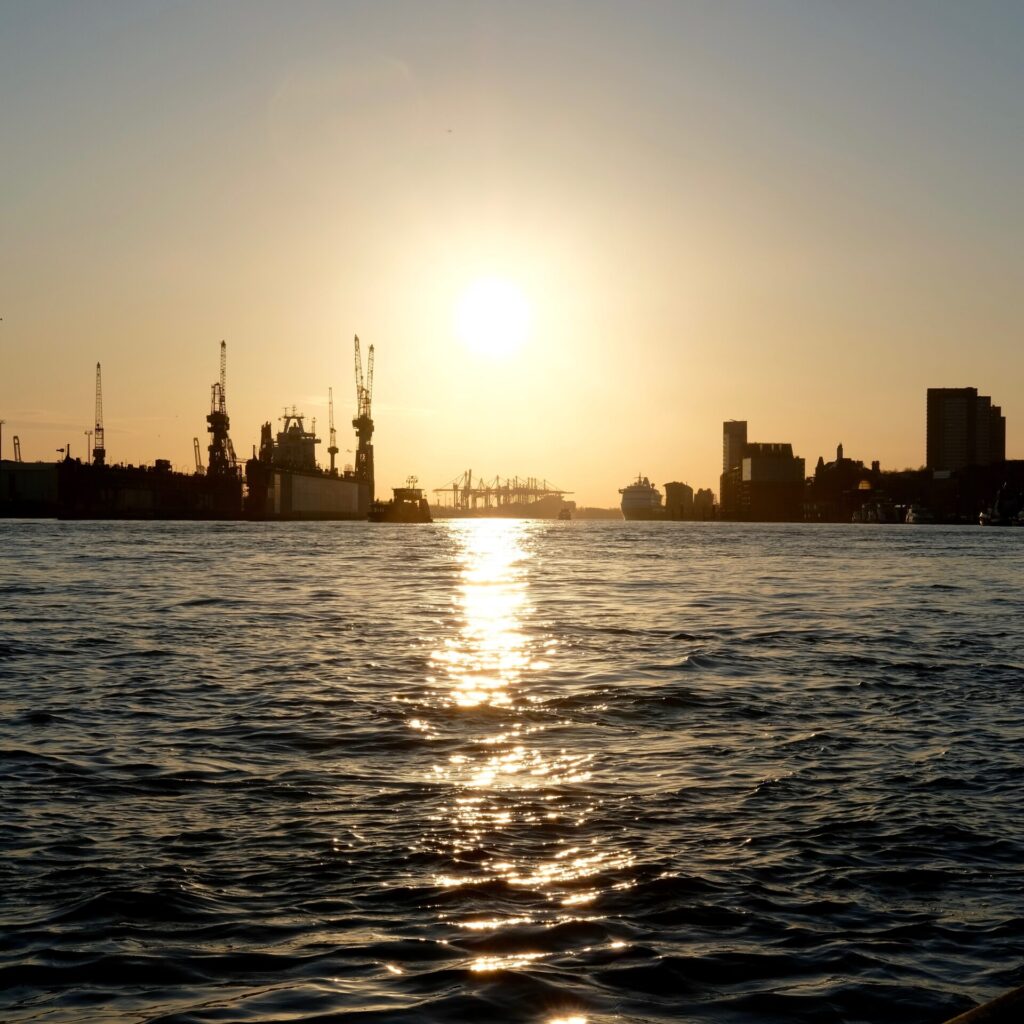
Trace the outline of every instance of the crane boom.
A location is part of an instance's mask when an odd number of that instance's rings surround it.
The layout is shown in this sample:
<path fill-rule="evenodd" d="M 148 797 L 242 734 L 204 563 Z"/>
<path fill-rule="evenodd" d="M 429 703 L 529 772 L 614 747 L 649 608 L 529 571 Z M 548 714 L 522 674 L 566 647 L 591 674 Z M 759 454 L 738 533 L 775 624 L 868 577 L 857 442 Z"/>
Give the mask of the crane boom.
<path fill-rule="evenodd" d="M 358 335 L 354 335 L 355 380 L 357 395 L 357 406 L 360 401 L 364 385 L 360 341 Z"/>
<path fill-rule="evenodd" d="M 222 339 L 220 349 L 220 399 L 221 407 L 220 411 L 226 411 L 226 341 Z"/>
<path fill-rule="evenodd" d="M 374 372 L 374 345 L 371 344 L 368 351 L 366 381 L 364 390 L 365 400 L 365 414 L 368 418 L 371 414 L 371 407 Z"/>

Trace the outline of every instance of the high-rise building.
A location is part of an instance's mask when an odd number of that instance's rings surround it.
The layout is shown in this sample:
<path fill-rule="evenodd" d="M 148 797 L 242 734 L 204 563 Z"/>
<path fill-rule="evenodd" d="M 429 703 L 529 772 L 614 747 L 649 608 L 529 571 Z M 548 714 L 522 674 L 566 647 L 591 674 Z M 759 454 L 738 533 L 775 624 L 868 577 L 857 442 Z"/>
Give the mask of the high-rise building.
<path fill-rule="evenodd" d="M 993 405 L 990 396 L 979 396 L 976 387 L 959 388 L 929 388 L 927 392 L 926 445 L 926 465 L 930 470 L 953 471 L 972 465 L 985 465 L 1005 461 L 1005 419 L 999 406 Z"/>
<path fill-rule="evenodd" d="M 743 453 L 747 443 L 747 421 L 728 420 L 723 423 L 723 469 L 720 481 L 720 498 L 723 519 L 739 519 L 739 493 L 740 473 Z"/>
<path fill-rule="evenodd" d="M 730 420 L 723 423 L 723 473 L 740 466 L 744 448 L 747 442 L 747 421 Z"/>

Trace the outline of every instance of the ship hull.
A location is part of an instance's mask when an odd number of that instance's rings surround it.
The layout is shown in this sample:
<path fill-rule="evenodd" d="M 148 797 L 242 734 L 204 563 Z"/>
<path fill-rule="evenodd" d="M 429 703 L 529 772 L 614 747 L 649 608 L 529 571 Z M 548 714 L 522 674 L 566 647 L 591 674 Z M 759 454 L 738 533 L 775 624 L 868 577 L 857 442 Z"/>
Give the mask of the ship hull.
<path fill-rule="evenodd" d="M 370 485 L 364 481 L 321 473 L 274 468 L 263 470 L 259 467 L 254 471 L 251 464 L 247 474 L 249 489 L 247 512 L 249 518 L 260 520 L 299 521 L 326 521 L 363 520 L 367 518 L 371 503 Z"/>
<path fill-rule="evenodd" d="M 666 518 L 664 510 L 646 509 L 629 509 L 623 508 L 622 511 L 623 518 L 628 521 L 655 521 L 662 520 Z"/>
<path fill-rule="evenodd" d="M 424 500 L 418 503 L 412 502 L 374 502 L 369 515 L 369 521 L 377 523 L 400 523 L 405 524 L 428 523 L 433 522 L 428 504 Z"/>
<path fill-rule="evenodd" d="M 0 516 L 94 520 L 226 520 L 242 518 L 242 485 L 239 477 L 217 477 L 173 472 L 167 467 L 96 466 L 75 461 L 57 463 L 4 463 L 0 475 Z"/>

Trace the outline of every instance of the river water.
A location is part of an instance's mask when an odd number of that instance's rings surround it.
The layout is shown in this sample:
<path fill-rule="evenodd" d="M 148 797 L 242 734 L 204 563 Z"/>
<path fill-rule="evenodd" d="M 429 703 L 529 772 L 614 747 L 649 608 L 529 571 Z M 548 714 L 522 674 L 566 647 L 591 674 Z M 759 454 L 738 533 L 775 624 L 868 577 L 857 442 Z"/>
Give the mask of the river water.
<path fill-rule="evenodd" d="M 475 520 L 419 526 L 0 522 L 0 1018 L 9 1022 L 538 1022 L 937 1022 L 1024 980 L 1024 530 Z"/>

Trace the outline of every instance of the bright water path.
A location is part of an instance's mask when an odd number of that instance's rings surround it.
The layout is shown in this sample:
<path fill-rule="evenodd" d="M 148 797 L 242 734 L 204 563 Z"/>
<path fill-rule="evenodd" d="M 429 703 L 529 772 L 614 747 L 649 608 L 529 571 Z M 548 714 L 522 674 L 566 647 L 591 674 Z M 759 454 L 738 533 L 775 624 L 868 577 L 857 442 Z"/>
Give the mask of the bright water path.
<path fill-rule="evenodd" d="M 666 1022 L 937 1022 L 1024 979 L 1024 530 L 474 521 L 427 526 L 0 523 L 0 1019 L 10 1022 Z"/>

